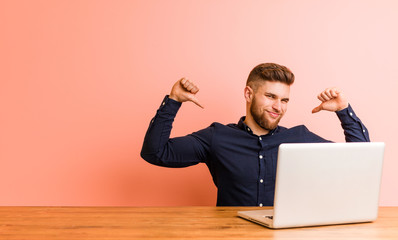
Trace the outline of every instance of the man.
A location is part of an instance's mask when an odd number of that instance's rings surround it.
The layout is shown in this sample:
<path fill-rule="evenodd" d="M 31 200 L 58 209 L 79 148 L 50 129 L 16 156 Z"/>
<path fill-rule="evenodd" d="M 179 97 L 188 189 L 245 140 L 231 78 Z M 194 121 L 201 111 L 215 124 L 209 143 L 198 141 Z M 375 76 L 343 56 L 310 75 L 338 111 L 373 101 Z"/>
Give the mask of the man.
<path fill-rule="evenodd" d="M 145 137 L 141 155 L 148 162 L 156 165 L 168 167 L 185 167 L 204 162 L 208 167 L 218 191 L 217 196 L 217 206 L 273 206 L 278 147 L 282 143 L 301 143 L 330 142 L 311 132 L 303 125 L 298 126 L 288 129 L 277 124 L 286 112 L 289 99 L 290 86 L 294 81 L 294 75 L 287 67 L 272 63 L 265 63 L 257 66 L 250 72 L 244 92 L 246 103 L 246 116 L 241 118 L 237 124 L 223 125 L 219 123 L 214 123 L 209 127 L 183 137 L 169 138 L 175 116 L 183 102 L 190 101 L 201 107 L 196 97 L 199 88 L 192 82 L 184 78 L 176 82 L 172 88 L 170 95 L 165 97 L 156 115 L 152 120 Z M 334 88 L 328 88 L 317 96 L 322 103 L 313 109 L 313 113 L 323 110 L 335 112 L 341 122 L 347 142 L 369 141 L 368 131 L 356 115 L 343 94 Z"/>

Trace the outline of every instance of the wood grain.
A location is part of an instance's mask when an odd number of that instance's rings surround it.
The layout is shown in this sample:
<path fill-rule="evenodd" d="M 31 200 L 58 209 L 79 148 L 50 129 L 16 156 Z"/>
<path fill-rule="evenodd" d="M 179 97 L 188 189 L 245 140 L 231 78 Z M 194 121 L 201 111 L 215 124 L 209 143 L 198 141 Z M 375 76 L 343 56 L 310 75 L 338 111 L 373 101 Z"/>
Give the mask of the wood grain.
<path fill-rule="evenodd" d="M 245 207 L 0 207 L 0 240 L 27 239 L 31 240 L 64 239 L 155 239 L 398 239 L 398 207 L 380 207 L 378 220 L 370 223 L 340 225 L 277 230 L 271 230 L 237 217 L 237 210 L 243 210 L 260 209 L 256 207 L 249 208 Z"/>

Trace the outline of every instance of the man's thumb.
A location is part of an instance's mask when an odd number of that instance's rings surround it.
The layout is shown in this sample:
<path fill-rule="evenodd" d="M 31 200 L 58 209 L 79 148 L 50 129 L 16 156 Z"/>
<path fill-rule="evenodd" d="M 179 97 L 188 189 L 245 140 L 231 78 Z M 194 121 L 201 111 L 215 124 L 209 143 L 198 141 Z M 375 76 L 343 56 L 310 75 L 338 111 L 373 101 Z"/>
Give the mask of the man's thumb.
<path fill-rule="evenodd" d="M 322 110 L 322 104 L 318 105 L 320 106 L 315 107 L 312 111 L 312 113 L 316 113 Z"/>
<path fill-rule="evenodd" d="M 198 106 L 202 108 L 203 109 L 205 108 L 200 104 L 196 98 L 197 97 L 192 97 L 194 98 L 189 99 Z"/>

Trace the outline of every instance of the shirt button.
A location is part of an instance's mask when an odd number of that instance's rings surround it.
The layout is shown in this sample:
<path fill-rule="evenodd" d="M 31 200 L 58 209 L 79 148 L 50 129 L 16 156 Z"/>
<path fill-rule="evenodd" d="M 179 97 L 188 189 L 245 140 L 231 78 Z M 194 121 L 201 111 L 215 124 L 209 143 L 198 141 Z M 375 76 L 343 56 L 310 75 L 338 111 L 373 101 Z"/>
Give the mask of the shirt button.
<path fill-rule="evenodd" d="M 261 155 L 258 157 L 261 159 L 264 157 Z"/>
<path fill-rule="evenodd" d="M 165 105 L 165 102 L 162 102 L 162 105 Z"/>
<path fill-rule="evenodd" d="M 367 131 L 363 130 L 364 133 Z"/>
<path fill-rule="evenodd" d="M 263 204 L 261 203 L 258 205 L 261 207 L 263 207 Z"/>
<path fill-rule="evenodd" d="M 263 183 L 263 179 L 260 179 L 260 183 Z"/>
<path fill-rule="evenodd" d="M 259 138 L 260 142 L 262 139 L 260 136 Z"/>
<path fill-rule="evenodd" d="M 349 116 L 353 116 L 353 113 L 352 112 L 348 113 L 351 115 Z"/>

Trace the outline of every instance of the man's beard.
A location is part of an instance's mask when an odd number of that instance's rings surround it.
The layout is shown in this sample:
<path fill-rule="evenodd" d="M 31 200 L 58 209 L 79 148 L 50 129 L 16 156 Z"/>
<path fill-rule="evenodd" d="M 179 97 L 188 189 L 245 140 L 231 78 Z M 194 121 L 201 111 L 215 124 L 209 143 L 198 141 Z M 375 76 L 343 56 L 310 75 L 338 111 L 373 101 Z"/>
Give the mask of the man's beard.
<path fill-rule="evenodd" d="M 266 130 L 270 131 L 276 128 L 279 123 L 280 119 L 281 121 L 282 114 L 276 119 L 272 122 L 265 118 L 264 114 L 266 114 L 265 112 L 261 112 L 257 106 L 255 99 L 253 99 L 253 103 L 250 107 L 250 112 L 255 122 L 261 127 Z"/>

